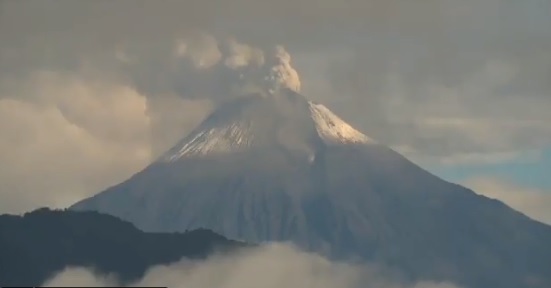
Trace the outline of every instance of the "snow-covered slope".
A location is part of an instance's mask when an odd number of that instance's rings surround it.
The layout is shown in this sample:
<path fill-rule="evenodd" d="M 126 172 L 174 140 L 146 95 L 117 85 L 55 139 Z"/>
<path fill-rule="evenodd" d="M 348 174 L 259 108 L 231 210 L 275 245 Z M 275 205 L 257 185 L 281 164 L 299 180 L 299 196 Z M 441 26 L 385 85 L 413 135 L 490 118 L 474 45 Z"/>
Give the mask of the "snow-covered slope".
<path fill-rule="evenodd" d="M 281 144 L 292 150 L 301 146 L 310 146 L 308 150 L 313 151 L 318 149 L 315 139 L 326 145 L 353 144 L 374 144 L 375 142 L 368 137 L 352 127 L 324 106 L 307 100 L 295 92 L 288 90 L 279 95 L 253 95 L 248 98 L 225 105 L 220 108 L 160 158 L 159 161 L 169 162 L 188 157 L 208 157 L 220 154 L 228 154 L 246 151 L 252 149 L 264 149 L 277 144 Z"/>
<path fill-rule="evenodd" d="M 246 121 L 238 121 L 234 123 L 227 123 L 223 125 L 213 126 L 206 125 L 199 130 L 194 132 L 190 137 L 186 137 L 187 141 L 172 149 L 170 152 L 163 156 L 163 161 L 174 161 L 183 157 L 190 156 L 196 156 L 220 153 L 233 153 L 245 150 L 252 145 L 253 140 L 253 136 L 250 132 L 250 124 Z"/>
<path fill-rule="evenodd" d="M 323 105 L 310 102 L 310 109 L 312 118 L 315 122 L 316 128 L 321 138 L 328 144 L 343 143 L 366 143 L 364 144 L 374 143 L 374 141 L 351 126 L 328 109 Z"/>

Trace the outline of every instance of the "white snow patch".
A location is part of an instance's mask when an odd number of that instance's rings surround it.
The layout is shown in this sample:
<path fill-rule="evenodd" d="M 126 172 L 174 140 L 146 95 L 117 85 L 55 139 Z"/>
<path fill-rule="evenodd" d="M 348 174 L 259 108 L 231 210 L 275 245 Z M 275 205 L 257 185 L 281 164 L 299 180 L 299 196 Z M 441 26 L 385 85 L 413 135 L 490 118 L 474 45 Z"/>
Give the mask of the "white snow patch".
<path fill-rule="evenodd" d="M 273 133 L 268 131 L 264 131 L 254 119 L 235 119 L 224 123 L 221 119 L 214 120 L 203 122 L 201 126 L 191 134 L 182 140 L 175 146 L 161 157 L 158 161 L 165 162 L 173 162 L 182 158 L 221 154 L 226 154 L 245 151 L 253 147 L 253 145 L 260 145 L 271 139 L 267 133 Z M 323 105 L 310 102 L 307 110 L 315 126 L 315 131 L 304 131 L 301 133 L 316 133 L 327 145 L 350 144 L 358 144 L 373 143 L 375 142 L 342 120 Z M 281 137 L 296 137 L 291 130 Z M 309 161 L 314 161 L 316 155 L 310 155 Z M 304 139 L 308 139 L 309 135 L 303 135 Z M 261 122 L 269 119 L 256 119 Z"/>
<path fill-rule="evenodd" d="M 162 161 L 171 162 L 186 156 L 198 156 L 213 153 L 224 153 L 244 150 L 252 144 L 252 133 L 249 133 L 249 124 L 245 122 L 236 122 L 228 125 L 220 126 L 214 126 L 197 132 L 187 137 L 184 140 L 181 145 L 178 145 L 162 157 Z"/>
<path fill-rule="evenodd" d="M 310 102 L 310 108 L 311 114 L 316 126 L 317 131 L 320 137 L 328 144 L 351 143 L 374 143 L 374 141 L 345 122 L 323 105 Z"/>

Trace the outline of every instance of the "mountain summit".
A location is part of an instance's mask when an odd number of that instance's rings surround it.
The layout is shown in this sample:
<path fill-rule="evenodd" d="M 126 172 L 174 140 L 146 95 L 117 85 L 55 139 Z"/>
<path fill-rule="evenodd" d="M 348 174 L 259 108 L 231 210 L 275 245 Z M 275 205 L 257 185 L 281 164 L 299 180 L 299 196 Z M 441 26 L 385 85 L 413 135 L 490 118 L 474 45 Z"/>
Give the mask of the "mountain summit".
<path fill-rule="evenodd" d="M 312 158 L 322 146 L 344 144 L 368 144 L 374 142 L 369 138 L 346 123 L 324 106 L 309 101 L 294 92 L 288 90 L 283 93 L 275 95 L 254 94 L 226 104 L 221 107 L 186 137 L 161 157 L 160 162 L 172 162 L 188 158 L 205 157 L 264 149 L 283 149 Z"/>
<path fill-rule="evenodd" d="M 429 173 L 392 150 L 374 141 L 346 123 L 322 105 L 313 103 L 291 89 L 283 88 L 239 98 L 223 104 L 193 131 L 153 163 L 129 179 L 71 207 L 75 210 L 94 210 L 114 215 L 131 222 L 145 231 L 184 231 L 197 228 L 209 228 L 230 238 L 252 242 L 275 241 L 291 241 L 305 249 L 323 253 L 333 258 L 371 261 L 400 270 L 407 278 L 450 281 L 473 288 L 502 287 L 551 287 L 551 227 L 532 220 L 498 201 L 481 196 L 468 189 L 445 181 Z"/>

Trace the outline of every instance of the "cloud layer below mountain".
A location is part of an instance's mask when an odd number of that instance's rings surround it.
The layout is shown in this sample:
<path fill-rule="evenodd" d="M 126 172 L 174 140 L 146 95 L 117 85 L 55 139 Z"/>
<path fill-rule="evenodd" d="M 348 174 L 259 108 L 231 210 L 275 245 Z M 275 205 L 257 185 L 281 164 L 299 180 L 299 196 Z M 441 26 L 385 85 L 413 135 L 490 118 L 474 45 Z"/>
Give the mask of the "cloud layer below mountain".
<path fill-rule="evenodd" d="M 378 288 L 460 288 L 450 283 L 421 282 L 413 284 L 406 284 L 395 275 L 378 268 L 345 263 L 331 262 L 317 255 L 303 252 L 287 244 L 267 244 L 258 248 L 237 254 L 214 256 L 206 260 L 197 262 L 185 260 L 170 265 L 154 267 L 148 270 L 143 278 L 130 286 L 138 286 L 184 288 L 276 288 L 284 287 L 293 288 L 357 288 L 361 287 Z M 82 268 L 68 268 L 42 285 L 48 287 L 80 286 L 85 287 L 91 286 L 102 287 L 117 285 L 116 280 L 111 276 L 103 276 L 94 274 L 93 270 Z"/>

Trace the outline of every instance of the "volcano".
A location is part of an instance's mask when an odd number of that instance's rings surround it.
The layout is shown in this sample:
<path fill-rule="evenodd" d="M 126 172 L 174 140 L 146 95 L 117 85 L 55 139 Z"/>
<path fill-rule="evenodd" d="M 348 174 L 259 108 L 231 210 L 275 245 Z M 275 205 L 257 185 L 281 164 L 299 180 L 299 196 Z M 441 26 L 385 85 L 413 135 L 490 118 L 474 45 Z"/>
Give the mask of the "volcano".
<path fill-rule="evenodd" d="M 322 253 L 333 259 L 352 259 L 383 264 L 401 271 L 405 278 L 450 281 L 469 287 L 551 287 L 551 227 L 533 220 L 500 202 L 438 178 L 394 151 L 356 130 L 324 106 L 310 101 L 298 93 L 286 88 L 273 93 L 257 93 L 228 102 L 220 106 L 193 131 L 146 168 L 129 179 L 70 207 L 75 210 L 93 210 L 113 215 L 129 221 L 147 232 L 168 232 L 207 228 L 233 239 L 258 243 L 266 241 L 290 241 L 307 250 Z"/>

